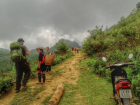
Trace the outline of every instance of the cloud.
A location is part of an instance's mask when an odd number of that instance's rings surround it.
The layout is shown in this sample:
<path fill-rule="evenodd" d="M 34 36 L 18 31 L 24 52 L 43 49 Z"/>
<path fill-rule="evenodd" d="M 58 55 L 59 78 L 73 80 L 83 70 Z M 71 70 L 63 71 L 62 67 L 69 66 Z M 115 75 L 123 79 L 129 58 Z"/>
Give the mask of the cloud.
<path fill-rule="evenodd" d="M 136 6 L 137 2 L 140 0 L 88 0 L 1 0 L 0 7 L 0 12 L 1 16 L 0 17 L 0 47 L 10 48 L 9 47 L 8 45 L 10 41 L 11 42 L 16 41 L 19 37 L 25 38 L 27 46 L 31 49 L 35 48 L 37 45 L 40 46 L 45 46 L 44 44 L 51 46 L 54 43 L 62 36 L 71 39 L 76 38 L 81 42 L 84 38 L 85 37 L 80 34 L 87 32 L 87 30 L 93 29 L 96 25 L 100 26 L 98 25 L 110 26 L 116 24 L 120 19 L 123 16 L 127 17 L 126 16 L 130 14 L 130 13 Z M 39 42 L 37 41 L 42 41 L 46 43 L 36 44 Z M 44 35 L 42 36 L 36 36 L 38 35 Z M 49 40 L 46 39 L 49 37 Z"/>

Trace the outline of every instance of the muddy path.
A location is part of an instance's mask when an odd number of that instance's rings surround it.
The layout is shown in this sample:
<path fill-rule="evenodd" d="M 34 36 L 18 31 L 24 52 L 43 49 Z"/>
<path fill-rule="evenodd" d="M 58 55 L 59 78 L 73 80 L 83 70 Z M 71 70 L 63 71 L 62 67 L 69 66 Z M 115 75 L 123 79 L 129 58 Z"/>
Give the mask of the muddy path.
<path fill-rule="evenodd" d="M 37 94 L 37 97 L 42 97 L 38 99 L 34 98 L 31 104 L 29 105 L 42 105 L 43 99 L 44 101 L 45 97 L 47 97 L 53 94 L 58 84 L 61 83 L 76 84 L 74 85 L 78 84 L 76 82 L 78 79 L 80 74 L 80 70 L 78 66 L 79 60 L 83 58 L 83 55 L 80 51 L 77 55 L 77 52 L 74 57 L 73 55 L 72 57 L 67 59 L 63 62 L 61 64 L 57 65 L 56 66 L 50 73 L 46 73 L 46 82 L 43 86 L 46 88 L 44 90 Z M 15 90 L 14 89 L 8 93 L 2 98 L 0 100 L 0 105 L 12 105 L 10 104 L 13 99 L 16 95 L 16 94 L 20 94 L 19 93 L 15 93 Z M 27 85 L 32 85 L 30 88 L 37 88 L 34 85 L 35 84 L 38 82 L 38 78 L 34 79 L 30 81 L 29 81 Z M 55 73 L 54 72 L 59 69 L 60 71 L 61 69 L 61 75 L 52 76 L 51 73 L 51 72 Z M 21 90 L 23 89 L 22 87 Z M 76 79 L 73 79 L 74 78 Z"/>

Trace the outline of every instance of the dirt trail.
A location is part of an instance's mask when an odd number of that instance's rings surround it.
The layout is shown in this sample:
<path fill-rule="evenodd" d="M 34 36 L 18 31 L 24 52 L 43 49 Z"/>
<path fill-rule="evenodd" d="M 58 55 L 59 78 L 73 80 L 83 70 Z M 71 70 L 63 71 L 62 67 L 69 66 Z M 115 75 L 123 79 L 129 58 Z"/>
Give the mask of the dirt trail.
<path fill-rule="evenodd" d="M 37 99 L 35 98 L 31 104 L 29 105 L 42 105 L 43 100 L 47 97 L 54 93 L 54 89 L 56 88 L 59 83 L 64 83 L 77 84 L 76 81 L 78 80 L 80 72 L 79 66 L 75 66 L 80 62 L 77 61 L 83 57 L 82 53 L 79 52 L 79 53 L 72 57 L 72 59 L 64 61 L 64 62 L 56 66 L 57 69 L 62 69 L 62 73 L 61 74 L 63 75 L 59 76 L 54 76 L 52 79 L 52 75 L 51 75 L 48 73 L 46 73 L 46 84 L 43 86 L 45 86 L 45 90 L 44 90 L 37 95 L 37 96 L 42 98 Z M 0 105 L 10 105 L 10 103 L 14 97 L 16 95 L 15 90 L 12 90 L 11 92 L 6 95 L 2 98 L 0 100 Z M 38 82 L 38 78 L 34 79 L 28 82 L 28 86 L 30 83 L 30 85 L 35 84 Z M 52 69 L 52 72 L 55 72 L 56 69 Z M 31 87 L 34 88 L 36 87 Z M 22 88 L 21 89 L 22 91 Z"/>

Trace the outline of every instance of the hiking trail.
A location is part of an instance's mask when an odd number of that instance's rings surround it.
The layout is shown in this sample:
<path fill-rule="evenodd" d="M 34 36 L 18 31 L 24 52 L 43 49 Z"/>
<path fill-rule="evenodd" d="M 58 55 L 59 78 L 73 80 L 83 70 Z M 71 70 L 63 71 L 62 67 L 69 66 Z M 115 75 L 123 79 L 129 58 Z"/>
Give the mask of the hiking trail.
<path fill-rule="evenodd" d="M 77 81 L 80 74 L 80 69 L 75 69 L 78 68 L 78 59 L 80 59 L 84 56 L 83 55 L 80 51 L 79 53 L 76 53 L 74 57 L 73 55 L 72 57 L 65 60 L 65 61 L 58 65 L 56 65 L 56 68 L 51 70 L 51 72 L 50 73 L 47 72 L 46 75 L 46 83 L 42 86 L 46 87 L 44 88 L 46 89 L 37 94 L 38 97 L 42 97 L 38 99 L 35 99 L 35 97 L 30 105 L 42 105 L 42 101 L 46 98 L 45 97 L 49 96 L 54 93 L 55 90 L 58 85 L 58 84 L 63 83 L 76 84 L 74 85 L 78 84 L 75 82 Z M 0 105 L 12 105 L 10 104 L 14 97 L 21 92 L 20 90 L 20 92 L 18 93 L 15 93 L 15 90 L 14 89 L 12 90 L 0 99 L 0 103 L 1 103 Z M 33 79 L 27 83 L 27 87 L 29 85 L 33 85 L 29 88 L 36 88 L 35 84 L 38 82 L 38 78 L 34 79 Z M 54 72 L 59 69 L 63 69 L 61 71 L 61 76 L 58 75 L 53 77 L 50 74 L 52 72 Z M 76 67 L 72 66 L 74 65 L 77 64 L 77 66 Z M 42 85 L 43 84 L 36 84 L 38 85 Z M 21 89 L 22 90 L 23 88 L 22 86 Z M 74 78 L 76 79 L 71 79 Z"/>

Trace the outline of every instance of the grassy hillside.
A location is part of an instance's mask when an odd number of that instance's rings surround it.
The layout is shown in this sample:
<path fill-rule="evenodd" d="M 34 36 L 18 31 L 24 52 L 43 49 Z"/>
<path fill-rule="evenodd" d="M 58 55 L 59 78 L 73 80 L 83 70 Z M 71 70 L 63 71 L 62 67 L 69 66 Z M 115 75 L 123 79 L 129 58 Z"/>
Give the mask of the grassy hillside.
<path fill-rule="evenodd" d="M 87 65 L 88 65 L 93 68 L 93 73 L 95 73 L 101 76 L 103 76 L 110 81 L 110 75 L 111 71 L 109 69 L 107 70 L 106 71 L 104 67 L 109 64 L 106 64 L 106 63 L 102 61 L 101 57 L 105 56 L 107 59 L 111 64 L 117 61 L 126 62 L 124 61 L 128 60 L 128 55 L 131 53 L 135 54 L 134 55 L 133 59 L 128 61 L 139 61 L 133 66 L 131 66 L 125 69 L 127 73 L 128 77 L 132 82 L 132 88 L 133 92 L 135 95 L 140 97 L 140 69 L 139 71 L 140 65 L 139 66 L 140 56 L 140 33 L 140 11 L 134 10 L 136 11 L 131 12 L 129 16 L 126 18 L 122 17 L 118 23 L 119 24 L 117 24 L 113 26 L 109 29 L 105 31 L 102 30 L 102 27 L 97 27 L 93 30 L 90 30 L 90 35 L 85 41 L 83 45 L 84 50 L 88 55 L 93 57 L 93 60 L 88 62 Z"/>
<path fill-rule="evenodd" d="M 10 60 L 10 54 L 8 50 L 1 48 L 0 49 L 0 74 L 1 76 L 1 71 L 9 71 L 11 69 Z"/>
<path fill-rule="evenodd" d="M 9 51 L 5 49 L 1 48 L 0 49 L 0 57 L 6 56 L 9 55 Z"/>
<path fill-rule="evenodd" d="M 140 40 L 140 17 L 140 11 L 133 11 L 127 18 L 123 18 L 122 16 L 121 20 L 117 24 L 113 26 L 107 31 L 102 31 L 102 30 L 100 27 L 99 29 L 97 28 L 93 30 L 90 31 L 91 36 L 84 42 L 83 47 L 87 50 L 87 54 L 91 55 L 93 53 L 105 51 L 115 50 L 118 49 L 122 51 L 127 49 L 126 48 L 130 49 L 134 49 L 135 48 L 139 45 L 140 45 L 139 38 Z"/>

